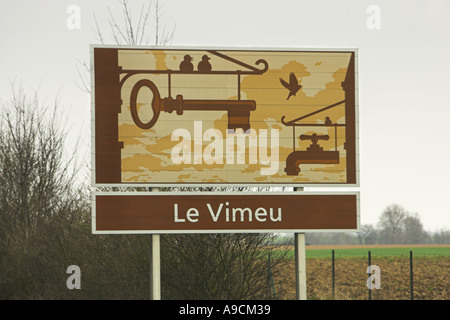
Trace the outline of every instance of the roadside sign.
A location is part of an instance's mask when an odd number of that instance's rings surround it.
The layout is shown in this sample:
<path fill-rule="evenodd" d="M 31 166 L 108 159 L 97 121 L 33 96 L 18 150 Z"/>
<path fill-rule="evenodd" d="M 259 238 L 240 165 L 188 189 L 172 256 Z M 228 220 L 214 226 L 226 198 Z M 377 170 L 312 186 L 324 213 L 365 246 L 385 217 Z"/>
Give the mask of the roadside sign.
<path fill-rule="evenodd" d="M 91 46 L 93 70 L 92 78 L 93 178 L 94 186 L 211 186 L 226 185 L 359 186 L 358 150 L 357 49 L 272 49 L 202 48 L 152 48 L 121 46 Z"/>
<path fill-rule="evenodd" d="M 357 231 L 359 227 L 359 192 L 328 193 L 296 192 L 278 193 L 234 193 L 204 192 L 200 193 L 188 192 L 162 192 L 156 193 L 132 192 L 94 193 L 92 220 L 93 233 L 152 233 L 156 234 L 167 233 L 220 233 L 283 232 L 346 231 L 344 232 Z"/>

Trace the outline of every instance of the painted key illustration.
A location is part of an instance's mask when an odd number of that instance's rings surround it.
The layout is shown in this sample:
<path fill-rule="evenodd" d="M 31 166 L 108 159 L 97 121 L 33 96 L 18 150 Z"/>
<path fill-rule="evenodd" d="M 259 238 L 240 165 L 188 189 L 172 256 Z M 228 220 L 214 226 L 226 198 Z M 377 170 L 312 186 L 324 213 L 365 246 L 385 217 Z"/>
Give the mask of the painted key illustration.
<path fill-rule="evenodd" d="M 241 100 L 240 91 L 241 75 L 255 75 L 262 74 L 268 70 L 269 66 L 266 60 L 262 59 L 256 60 L 256 65 L 264 64 L 263 70 L 255 67 L 214 50 L 211 50 L 207 52 L 245 68 L 249 70 L 212 70 L 208 55 L 203 55 L 202 60 L 198 65 L 198 70 L 194 71 L 191 55 L 185 55 L 183 60 L 180 64 L 180 70 L 121 70 L 121 73 L 125 75 L 121 81 L 121 85 L 130 77 L 137 74 L 168 74 L 168 87 L 169 97 L 161 98 L 158 88 L 151 80 L 145 79 L 138 81 L 134 86 L 131 92 L 130 101 L 130 109 L 134 123 L 142 129 L 149 129 L 153 127 L 158 120 L 161 111 L 169 113 L 175 111 L 177 115 L 182 115 L 186 111 L 226 111 L 228 114 L 228 129 L 233 129 L 242 128 L 245 132 L 250 128 L 250 112 L 256 110 L 256 102 L 253 100 Z M 237 75 L 237 80 L 238 100 L 226 100 L 184 99 L 182 95 L 178 94 L 175 99 L 171 97 L 172 87 L 172 76 L 182 74 L 190 74 L 194 76 L 209 75 Z M 137 99 L 139 92 L 143 87 L 147 87 L 153 94 L 151 105 L 153 112 L 153 117 L 147 122 L 143 122 L 139 117 L 137 107 Z"/>

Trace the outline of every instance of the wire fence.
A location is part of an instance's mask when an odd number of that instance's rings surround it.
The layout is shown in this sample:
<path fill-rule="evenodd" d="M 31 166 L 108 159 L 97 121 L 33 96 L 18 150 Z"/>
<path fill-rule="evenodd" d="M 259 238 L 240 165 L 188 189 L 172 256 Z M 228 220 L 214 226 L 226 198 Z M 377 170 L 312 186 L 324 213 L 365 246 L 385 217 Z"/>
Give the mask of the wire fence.
<path fill-rule="evenodd" d="M 450 300 L 450 247 L 438 250 L 417 248 L 417 249 L 396 248 L 391 250 L 376 249 L 359 249 L 355 250 L 347 249 L 313 250 L 307 251 L 307 288 L 308 299 L 383 300 Z"/>
<path fill-rule="evenodd" d="M 449 299 L 449 293 L 450 283 L 447 279 L 449 275 L 450 265 L 450 254 L 434 253 L 415 257 L 413 249 L 405 253 L 395 252 L 387 254 L 380 254 L 367 250 L 366 257 L 362 257 L 360 252 L 348 252 L 342 253 L 332 250 L 331 255 L 331 294 L 333 299 L 338 298 L 374 299 L 411 299 Z"/>

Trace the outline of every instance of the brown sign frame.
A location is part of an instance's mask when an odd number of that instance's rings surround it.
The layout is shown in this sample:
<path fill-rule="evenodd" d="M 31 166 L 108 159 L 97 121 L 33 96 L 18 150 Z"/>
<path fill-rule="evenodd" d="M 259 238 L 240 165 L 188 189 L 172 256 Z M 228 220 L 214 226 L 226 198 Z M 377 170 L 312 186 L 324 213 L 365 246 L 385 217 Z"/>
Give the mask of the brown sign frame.
<path fill-rule="evenodd" d="M 360 227 L 360 197 L 359 192 L 288 192 L 279 193 L 259 192 L 204 192 L 200 193 L 190 192 L 99 192 L 93 193 L 92 218 L 92 234 L 164 234 L 187 233 L 288 233 L 311 232 L 358 232 Z M 272 211 L 267 207 L 271 205 Z"/>
<path fill-rule="evenodd" d="M 358 53 L 357 48 L 332 48 L 328 49 L 294 48 L 266 48 L 170 47 L 158 47 L 91 45 L 92 123 L 92 182 L 94 187 L 141 187 L 181 186 L 186 187 L 203 186 L 208 187 L 231 186 L 286 186 L 309 187 L 313 186 L 328 187 L 359 187 L 359 150 Z M 346 77 L 342 84 L 342 88 L 345 93 L 345 100 L 323 108 L 319 109 L 320 112 L 345 102 L 346 134 L 345 148 L 349 156 L 346 157 L 347 175 L 346 182 L 341 183 L 315 182 L 257 182 L 253 181 L 237 182 L 160 181 L 154 182 L 122 182 L 121 151 L 124 145 L 118 138 L 118 115 L 121 111 L 122 99 L 120 90 L 115 90 L 135 73 L 122 70 L 118 63 L 117 50 L 151 50 L 206 51 L 220 56 L 222 51 L 273 52 L 352 53 Z M 294 151 L 296 155 L 286 160 L 286 174 L 293 174 L 288 172 L 297 166 L 295 156 L 309 157 L 306 151 L 296 151 L 294 141 Z M 180 112 L 182 100 L 161 99 L 161 105 L 165 106 L 165 110 Z M 249 72 L 258 73 L 268 69 L 267 63 L 257 60 L 258 68 L 240 63 L 243 68 L 251 68 Z M 285 126 L 291 126 L 295 134 L 295 128 L 304 117 L 293 119 L 281 119 Z M 304 135 L 301 140 L 311 139 L 311 148 L 315 148 L 323 137 L 313 135 Z M 239 123 L 246 116 L 240 111 L 229 110 L 228 115 Z M 247 113 L 254 109 L 254 105 L 249 101 L 242 101 L 242 108 L 248 108 Z M 337 163 L 329 159 L 318 160 L 320 156 L 315 157 L 318 164 Z M 109 171 L 105 174 L 104 168 L 119 168 Z M 135 109 L 131 108 L 132 115 L 136 119 Z M 142 81 L 141 86 L 152 87 Z M 145 127 L 146 123 L 141 123 L 141 128 Z M 308 159 L 304 158 L 305 163 L 310 163 Z M 288 166 L 288 160 L 294 164 Z M 189 106 L 195 109 L 199 106 Z M 234 125 L 229 123 L 229 128 Z M 329 157 L 337 157 L 337 154 Z M 136 124 L 140 121 L 135 119 Z"/>

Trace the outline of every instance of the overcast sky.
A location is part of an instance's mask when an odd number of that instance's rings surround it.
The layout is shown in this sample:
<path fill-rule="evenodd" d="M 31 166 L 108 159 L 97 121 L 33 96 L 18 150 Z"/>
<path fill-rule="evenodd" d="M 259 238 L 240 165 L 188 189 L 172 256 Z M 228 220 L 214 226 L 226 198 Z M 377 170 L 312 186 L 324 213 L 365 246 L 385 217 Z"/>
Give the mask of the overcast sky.
<path fill-rule="evenodd" d="M 372 0 L 348 0 L 344 1 L 326 0 L 303 1 L 299 0 L 231 0 L 223 1 L 201 0 L 160 0 L 162 18 L 160 22 L 169 33 L 175 28 L 171 46 L 197 46 L 291 48 L 359 48 L 359 107 L 361 224 L 376 224 L 383 209 L 393 203 L 401 205 L 409 211 L 418 213 L 426 229 L 432 231 L 450 227 L 450 105 L 448 95 L 450 84 L 450 18 L 450 1 L 444 0 Z M 107 22 L 108 8 L 119 18 L 121 14 L 120 2 L 113 0 L 21 0 L 9 1 L 1 0 L 0 5 L 0 98 L 7 99 L 10 94 L 12 81 L 22 85 L 28 91 L 39 89 L 40 96 L 49 103 L 58 97 L 74 136 L 80 136 L 88 147 L 90 124 L 90 95 L 79 88 L 77 62 L 89 62 L 89 44 L 99 43 L 95 33 L 94 12 L 104 33 L 106 43 L 113 43 Z M 145 1 L 130 0 L 131 11 L 137 14 Z"/>

